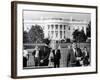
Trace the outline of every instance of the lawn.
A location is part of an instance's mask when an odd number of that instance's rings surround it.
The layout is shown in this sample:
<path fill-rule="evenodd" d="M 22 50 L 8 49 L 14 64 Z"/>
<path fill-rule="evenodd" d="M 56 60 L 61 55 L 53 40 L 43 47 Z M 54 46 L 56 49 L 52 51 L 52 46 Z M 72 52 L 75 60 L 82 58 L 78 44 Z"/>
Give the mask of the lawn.
<path fill-rule="evenodd" d="M 72 43 L 62 43 L 61 45 L 60 43 L 61 49 L 61 57 L 60 66 L 62 67 L 66 67 L 67 58 L 68 50 L 68 46 L 72 45 L 70 44 Z M 32 54 L 31 54 L 33 51 L 36 44 L 24 44 L 24 47 L 26 47 L 29 54 L 29 57 L 28 66 L 32 67 L 33 65 L 34 67 L 34 63 L 32 58 Z M 87 47 L 89 53 L 92 53 L 91 52 L 91 44 L 89 43 L 77 43 L 77 45 L 82 51 L 84 47 Z M 40 47 L 44 46 L 44 44 L 38 44 L 39 48 Z M 92 54 L 90 54 L 90 55 L 91 55 Z"/>

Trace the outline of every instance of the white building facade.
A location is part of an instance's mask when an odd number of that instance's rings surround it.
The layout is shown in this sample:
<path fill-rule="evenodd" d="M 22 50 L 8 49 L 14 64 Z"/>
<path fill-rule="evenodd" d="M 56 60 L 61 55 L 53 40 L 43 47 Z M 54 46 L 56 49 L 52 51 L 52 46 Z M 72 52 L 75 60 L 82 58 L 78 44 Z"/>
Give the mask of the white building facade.
<path fill-rule="evenodd" d="M 80 20 L 76 19 L 78 20 L 72 18 L 68 19 L 64 18 L 41 18 L 37 20 L 24 20 L 24 30 L 28 31 L 31 29 L 32 25 L 36 26 L 34 25 L 39 25 L 43 28 L 44 34 L 44 38 L 49 38 L 51 40 L 56 40 L 54 41 L 58 40 L 56 41 L 67 39 L 73 40 L 73 36 L 72 33 L 75 32 L 73 31 L 77 29 L 82 30 L 83 29 L 86 34 L 86 29 L 88 25 L 89 21 L 84 20 Z"/>

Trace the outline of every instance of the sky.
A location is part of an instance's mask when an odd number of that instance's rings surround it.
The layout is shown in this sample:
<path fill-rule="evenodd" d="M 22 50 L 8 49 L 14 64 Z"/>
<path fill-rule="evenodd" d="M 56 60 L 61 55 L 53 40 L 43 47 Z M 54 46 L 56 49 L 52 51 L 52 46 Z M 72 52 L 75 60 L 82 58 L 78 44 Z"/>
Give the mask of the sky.
<path fill-rule="evenodd" d="M 59 18 L 70 19 L 74 19 L 78 20 L 87 21 L 87 22 L 91 20 L 91 14 L 87 13 L 82 13 L 68 12 L 57 12 L 51 11 L 53 12 L 49 11 L 38 11 L 28 10 L 24 10 L 23 12 L 23 16 L 24 20 L 32 20 L 30 21 L 39 19 L 44 18 Z M 24 29 L 25 31 L 29 31 L 31 29 L 31 25 L 29 28 L 29 26 L 25 26 Z"/>
<path fill-rule="evenodd" d="M 81 20 L 85 20 L 90 21 L 91 17 L 91 14 L 87 13 L 82 13 L 68 12 L 58 12 L 44 11 L 36 11 L 28 10 L 24 10 L 23 13 L 24 18 L 23 16 L 24 20 L 29 20 L 40 19 L 41 17 L 44 18 L 45 16 L 45 18 L 49 17 L 56 18 L 71 18 Z"/>

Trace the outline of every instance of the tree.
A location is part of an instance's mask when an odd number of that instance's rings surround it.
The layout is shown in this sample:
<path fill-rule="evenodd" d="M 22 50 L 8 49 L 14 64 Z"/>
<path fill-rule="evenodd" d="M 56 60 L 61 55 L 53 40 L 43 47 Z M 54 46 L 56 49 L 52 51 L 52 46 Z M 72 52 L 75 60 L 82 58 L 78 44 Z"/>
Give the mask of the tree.
<path fill-rule="evenodd" d="M 23 33 L 23 43 L 28 43 L 29 41 L 28 33 L 25 31 Z"/>
<path fill-rule="evenodd" d="M 87 37 L 86 36 L 83 29 L 80 31 L 77 29 L 73 32 L 73 38 L 75 42 L 85 42 Z"/>
<path fill-rule="evenodd" d="M 36 42 L 40 43 L 43 42 L 44 35 L 43 30 L 41 27 L 42 26 L 36 25 L 34 26 L 32 26 L 32 27 L 28 34 L 29 34 L 30 40 L 31 38 L 31 43 L 38 43 Z"/>
<path fill-rule="evenodd" d="M 87 37 L 91 37 L 91 22 L 89 22 L 88 27 L 86 29 L 86 35 Z"/>
<path fill-rule="evenodd" d="M 81 42 L 85 42 L 87 38 L 87 37 L 83 29 L 82 29 L 80 33 L 81 33 L 80 37 L 81 36 L 80 40 L 81 38 Z"/>
<path fill-rule="evenodd" d="M 76 43 L 78 40 L 78 36 L 79 32 L 77 28 L 73 33 L 72 36 L 73 34 L 73 38 Z"/>

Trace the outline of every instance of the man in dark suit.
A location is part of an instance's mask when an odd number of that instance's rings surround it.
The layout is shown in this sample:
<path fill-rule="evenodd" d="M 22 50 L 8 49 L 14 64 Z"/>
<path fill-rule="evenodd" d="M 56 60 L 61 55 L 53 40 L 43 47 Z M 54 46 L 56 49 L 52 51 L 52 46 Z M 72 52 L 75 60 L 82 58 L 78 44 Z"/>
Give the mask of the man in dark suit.
<path fill-rule="evenodd" d="M 28 52 L 26 48 L 24 48 L 23 53 L 23 67 L 27 67 L 28 66 L 27 63 L 28 62 L 29 56 Z"/>
<path fill-rule="evenodd" d="M 76 43 L 72 43 L 72 47 L 73 48 L 69 49 L 67 56 L 67 67 L 72 67 L 81 66 L 80 62 L 82 57 L 82 53 L 80 48 L 78 48 Z"/>
<path fill-rule="evenodd" d="M 54 60 L 54 68 L 59 67 L 60 67 L 60 63 L 61 55 L 60 48 L 59 50 L 57 46 L 56 49 L 51 52 L 53 52 Z"/>
<path fill-rule="evenodd" d="M 83 52 L 83 57 L 82 61 L 83 59 L 83 64 L 84 66 L 88 66 L 90 64 L 89 57 L 89 52 L 88 52 L 86 47 L 84 47 Z"/>
<path fill-rule="evenodd" d="M 46 44 L 44 44 L 46 45 L 41 47 L 39 57 L 40 55 L 40 66 L 48 66 L 49 62 L 50 49 L 50 47 Z"/>

